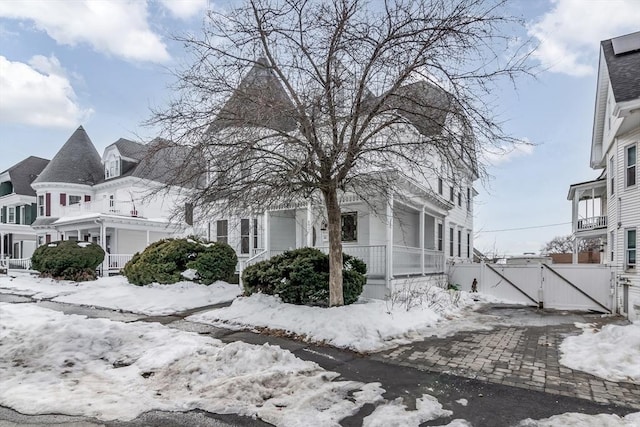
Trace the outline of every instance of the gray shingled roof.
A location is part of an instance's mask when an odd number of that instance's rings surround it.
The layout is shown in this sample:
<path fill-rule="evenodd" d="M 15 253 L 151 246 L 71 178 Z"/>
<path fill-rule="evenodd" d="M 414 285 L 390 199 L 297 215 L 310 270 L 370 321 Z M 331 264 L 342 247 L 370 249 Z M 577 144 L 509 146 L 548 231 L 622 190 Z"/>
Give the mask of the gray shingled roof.
<path fill-rule="evenodd" d="M 112 144 L 116 146 L 121 156 L 137 160 L 139 161 L 143 159 L 147 151 L 148 147 L 144 144 L 132 141 L 122 138 Z"/>
<path fill-rule="evenodd" d="M 640 98 L 640 50 L 633 51 L 615 55 L 611 40 L 606 40 L 601 43 L 615 99 L 618 103 Z"/>
<path fill-rule="evenodd" d="M 3 172 L 8 172 L 13 188 L 15 194 L 30 196 L 35 196 L 36 193 L 31 186 L 31 184 L 45 168 L 49 162 L 49 160 L 34 156 L 30 156 Z"/>
<path fill-rule="evenodd" d="M 44 169 L 34 183 L 55 182 L 93 185 L 103 179 L 104 173 L 101 158 L 83 127 L 81 125 L 71 136 L 54 157 Z"/>
<path fill-rule="evenodd" d="M 147 151 L 144 157 L 131 173 L 131 176 L 154 181 L 166 184 L 180 185 L 184 187 L 192 187 L 195 183 L 195 179 L 191 180 L 189 175 L 192 171 L 184 166 L 201 160 L 201 156 L 197 159 L 188 157 L 197 154 L 188 147 L 176 145 L 160 138 L 156 138 L 147 145 Z"/>
<path fill-rule="evenodd" d="M 210 131 L 216 131 L 228 127 L 258 126 L 285 132 L 294 130 L 297 125 L 293 113 L 295 109 L 277 76 L 268 66 L 266 59 L 260 58 L 243 79 L 227 101 L 210 127 Z"/>
<path fill-rule="evenodd" d="M 444 125 L 447 114 L 451 111 L 451 106 L 449 97 L 445 91 L 425 81 L 419 81 L 401 87 L 389 98 L 388 105 L 404 117 L 422 134 L 426 136 L 430 136 L 440 133 Z"/>

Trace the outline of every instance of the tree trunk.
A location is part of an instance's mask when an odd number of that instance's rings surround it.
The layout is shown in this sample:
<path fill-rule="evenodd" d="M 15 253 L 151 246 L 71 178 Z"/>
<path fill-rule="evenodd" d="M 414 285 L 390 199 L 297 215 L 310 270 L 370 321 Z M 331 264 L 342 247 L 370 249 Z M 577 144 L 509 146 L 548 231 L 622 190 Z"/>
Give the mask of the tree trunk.
<path fill-rule="evenodd" d="M 328 219 L 329 251 L 329 268 L 330 272 L 329 279 L 329 306 L 339 306 L 344 305 L 343 288 L 343 274 L 342 245 L 341 241 L 342 237 L 341 228 L 341 212 L 337 195 L 337 189 L 333 188 L 323 192 Z"/>

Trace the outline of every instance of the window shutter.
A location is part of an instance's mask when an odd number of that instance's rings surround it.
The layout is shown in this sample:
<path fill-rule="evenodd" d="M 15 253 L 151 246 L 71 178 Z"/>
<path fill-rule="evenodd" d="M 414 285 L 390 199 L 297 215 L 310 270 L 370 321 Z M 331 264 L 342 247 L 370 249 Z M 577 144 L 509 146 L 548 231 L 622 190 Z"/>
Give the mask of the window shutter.
<path fill-rule="evenodd" d="M 66 206 L 66 194 L 64 193 L 60 193 L 60 205 L 62 206 Z"/>
<path fill-rule="evenodd" d="M 51 195 L 50 193 L 46 193 L 45 196 L 45 216 L 49 217 L 50 215 L 51 217 Z"/>
<path fill-rule="evenodd" d="M 20 210 L 21 212 L 20 206 L 16 206 L 15 211 L 15 224 L 20 224 Z"/>
<path fill-rule="evenodd" d="M 6 223 L 7 221 L 7 208 L 5 205 L 0 212 L 0 222 L 2 223 Z"/>

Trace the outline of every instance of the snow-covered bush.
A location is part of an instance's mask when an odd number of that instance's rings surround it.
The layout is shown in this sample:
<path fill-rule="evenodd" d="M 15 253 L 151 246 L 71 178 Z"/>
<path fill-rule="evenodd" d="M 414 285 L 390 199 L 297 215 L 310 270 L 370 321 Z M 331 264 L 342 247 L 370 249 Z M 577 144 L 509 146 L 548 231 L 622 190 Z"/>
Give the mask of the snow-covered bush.
<path fill-rule="evenodd" d="M 328 306 L 329 298 L 329 256 L 314 248 L 301 248 L 284 253 L 250 266 L 245 269 L 242 277 L 245 294 L 250 295 L 258 292 L 271 295 L 279 295 L 283 302 L 301 305 Z M 356 301 L 362 292 L 366 279 L 366 265 L 363 261 L 343 253 L 343 291 L 345 304 L 350 304 Z"/>
<path fill-rule="evenodd" d="M 164 239 L 149 245 L 142 253 L 136 253 L 133 257 L 125 266 L 123 272 L 129 282 L 138 285 L 146 285 L 152 283 L 172 284 L 186 279 L 208 285 L 218 280 L 229 281 L 234 274 L 237 261 L 237 256 L 234 250 L 227 244 L 219 242 L 204 242 L 191 238 L 186 239 Z M 192 274 L 182 274 L 189 270 Z"/>
<path fill-rule="evenodd" d="M 39 271 L 42 276 L 51 277 L 58 279 L 79 281 L 96 280 L 96 268 L 103 262 L 105 254 L 102 248 L 98 244 L 87 242 L 78 242 L 74 240 L 64 240 L 49 243 L 38 247 L 34 252 L 31 258 L 32 269 Z"/>

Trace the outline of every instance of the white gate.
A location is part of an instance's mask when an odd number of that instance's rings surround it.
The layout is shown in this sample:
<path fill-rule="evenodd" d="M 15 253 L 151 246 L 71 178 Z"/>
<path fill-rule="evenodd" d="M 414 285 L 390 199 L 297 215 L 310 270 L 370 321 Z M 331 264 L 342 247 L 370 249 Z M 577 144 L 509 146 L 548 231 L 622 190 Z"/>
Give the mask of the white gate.
<path fill-rule="evenodd" d="M 524 265 L 482 264 L 461 264 L 450 266 L 449 274 L 453 283 L 457 284 L 464 290 L 470 291 L 471 285 L 474 278 L 478 280 L 478 291 L 487 294 L 492 295 L 500 299 L 522 304 L 542 306 L 546 308 L 573 310 L 590 310 L 610 313 L 615 311 L 615 301 L 614 297 L 615 283 L 613 271 L 609 266 L 597 264 L 530 264 Z"/>

